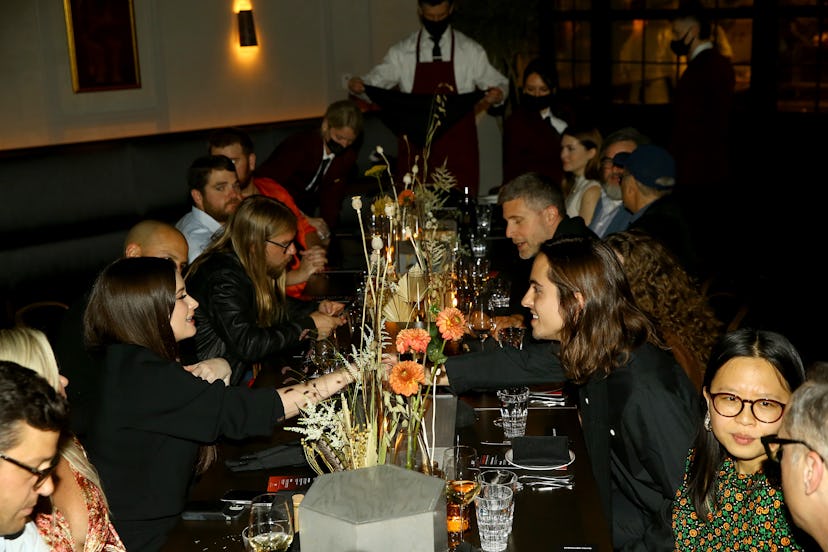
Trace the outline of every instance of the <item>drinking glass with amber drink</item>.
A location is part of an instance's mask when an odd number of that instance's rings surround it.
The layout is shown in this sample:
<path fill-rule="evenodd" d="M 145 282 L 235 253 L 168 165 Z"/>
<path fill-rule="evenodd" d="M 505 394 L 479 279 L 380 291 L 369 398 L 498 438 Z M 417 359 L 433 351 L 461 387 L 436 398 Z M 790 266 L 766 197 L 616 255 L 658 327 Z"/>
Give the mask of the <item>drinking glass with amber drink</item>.
<path fill-rule="evenodd" d="M 445 449 L 441 466 L 446 485 L 447 521 L 448 538 L 450 549 L 454 550 L 463 540 L 463 533 L 469 529 L 469 519 L 470 505 L 480 490 L 480 485 L 477 479 L 478 467 L 477 451 L 472 446 L 458 445 Z"/>

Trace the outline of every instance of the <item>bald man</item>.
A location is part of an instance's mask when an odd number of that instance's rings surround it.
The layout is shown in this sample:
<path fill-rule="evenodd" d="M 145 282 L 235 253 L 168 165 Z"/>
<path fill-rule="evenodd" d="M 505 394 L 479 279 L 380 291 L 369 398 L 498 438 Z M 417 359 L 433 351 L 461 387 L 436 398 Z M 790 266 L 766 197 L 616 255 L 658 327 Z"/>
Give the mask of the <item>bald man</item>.
<path fill-rule="evenodd" d="M 64 317 L 58 330 L 54 345 L 54 351 L 62 374 L 70 380 L 66 390 L 70 405 L 71 430 L 83 441 L 90 417 L 93 415 L 91 398 L 97 395 L 96 389 L 97 381 L 95 369 L 97 365 L 85 349 L 83 341 L 83 314 L 88 300 L 86 295 L 72 305 Z M 171 259 L 182 273 L 186 268 L 188 257 L 188 244 L 182 233 L 170 224 L 155 220 L 145 220 L 137 223 L 129 230 L 124 242 L 123 257 L 152 257 Z"/>
<path fill-rule="evenodd" d="M 174 261 L 179 271 L 183 273 L 187 266 L 188 252 L 188 245 L 185 238 L 181 232 L 170 224 L 155 220 L 146 220 L 138 223 L 132 227 L 128 233 L 124 243 L 124 257 L 149 257 L 166 258 Z"/>

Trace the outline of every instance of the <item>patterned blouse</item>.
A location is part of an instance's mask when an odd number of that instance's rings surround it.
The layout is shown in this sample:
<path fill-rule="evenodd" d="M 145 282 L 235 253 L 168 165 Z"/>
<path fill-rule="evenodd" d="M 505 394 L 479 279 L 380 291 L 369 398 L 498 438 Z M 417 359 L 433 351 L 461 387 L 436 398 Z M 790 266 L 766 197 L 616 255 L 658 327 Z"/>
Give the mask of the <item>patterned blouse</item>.
<path fill-rule="evenodd" d="M 68 522 L 61 511 L 56 509 L 51 513 L 39 513 L 36 518 L 36 523 L 41 536 L 53 552 L 126 552 L 126 549 L 112 524 L 100 489 L 87 479 L 70 464 L 70 468 L 83 495 L 88 510 L 88 528 L 83 551 L 76 550 L 73 538 L 71 534 Z"/>
<path fill-rule="evenodd" d="M 718 506 L 708 515 L 706 523 L 701 523 L 688 495 L 687 476 L 693 455 L 692 451 L 687 460 L 684 480 L 673 501 L 672 524 L 676 550 L 713 551 L 733 550 L 756 551 L 798 551 L 803 549 L 794 541 L 789 524 L 781 490 L 773 487 L 761 471 L 751 475 L 738 474 L 732 459 L 727 457 L 720 468 L 715 481 Z"/>

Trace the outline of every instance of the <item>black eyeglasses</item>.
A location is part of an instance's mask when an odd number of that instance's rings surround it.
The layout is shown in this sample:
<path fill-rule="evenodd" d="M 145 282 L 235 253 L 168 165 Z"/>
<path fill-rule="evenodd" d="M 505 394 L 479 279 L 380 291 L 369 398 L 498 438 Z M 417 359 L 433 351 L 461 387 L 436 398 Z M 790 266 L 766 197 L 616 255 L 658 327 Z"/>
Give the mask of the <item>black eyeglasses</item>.
<path fill-rule="evenodd" d="M 774 434 L 762 436 L 760 439 L 763 445 L 765 451 L 769 459 L 775 462 L 779 463 L 782 461 L 783 451 L 783 446 L 789 444 L 801 444 L 817 454 L 824 464 L 825 460 L 819 452 L 803 440 L 788 439 L 779 437 Z M 772 444 L 777 446 L 775 448 L 771 448 Z"/>
<path fill-rule="evenodd" d="M 777 421 L 782 417 L 785 408 L 785 404 L 775 400 L 764 398 L 752 400 L 743 399 L 734 394 L 728 393 L 711 393 L 712 403 L 716 412 L 722 416 L 727 417 L 736 417 L 742 412 L 746 403 L 750 404 L 751 411 L 754 417 L 759 421 L 765 423 L 773 423 Z"/>
<path fill-rule="evenodd" d="M 33 488 L 38 489 L 45 481 L 48 478 L 52 475 L 56 468 L 58 463 L 58 458 L 53 459 L 53 463 L 48 468 L 41 470 L 32 467 L 1 453 L 0 454 L 0 458 L 36 476 L 36 479 Z"/>
<path fill-rule="evenodd" d="M 264 240 L 269 243 L 283 248 L 283 254 L 287 254 L 288 249 L 293 245 L 294 245 L 294 240 L 290 240 L 289 242 L 285 244 L 281 243 L 268 239 Z"/>

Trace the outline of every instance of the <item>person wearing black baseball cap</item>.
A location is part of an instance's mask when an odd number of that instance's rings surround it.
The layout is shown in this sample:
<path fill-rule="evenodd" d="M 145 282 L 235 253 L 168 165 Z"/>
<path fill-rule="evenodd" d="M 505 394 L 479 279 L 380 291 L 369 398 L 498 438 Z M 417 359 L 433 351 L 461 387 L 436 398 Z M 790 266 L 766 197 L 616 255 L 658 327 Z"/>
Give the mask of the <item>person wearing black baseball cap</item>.
<path fill-rule="evenodd" d="M 675 162 L 673 156 L 664 148 L 651 144 L 643 144 L 630 153 L 618 153 L 613 159 L 614 164 L 624 169 L 621 185 L 623 205 L 633 214 L 629 228 L 639 228 L 660 241 L 677 256 L 686 270 L 694 276 L 700 276 L 702 271 L 702 263 L 694 244 L 692 233 L 686 216 L 683 209 L 672 193 L 675 186 Z"/>

